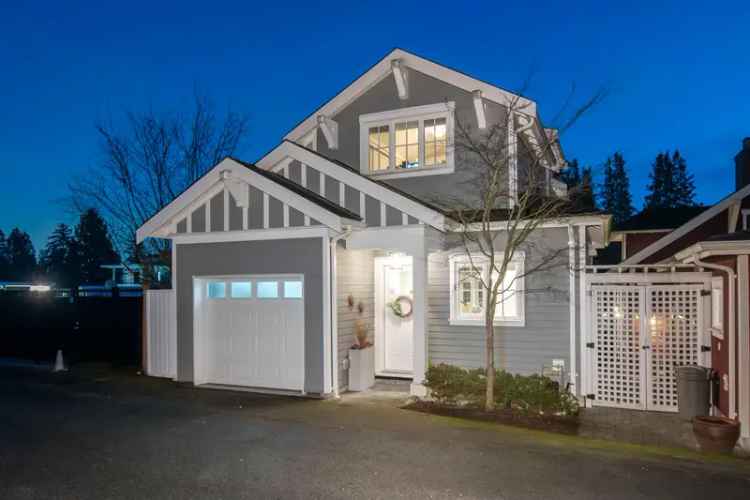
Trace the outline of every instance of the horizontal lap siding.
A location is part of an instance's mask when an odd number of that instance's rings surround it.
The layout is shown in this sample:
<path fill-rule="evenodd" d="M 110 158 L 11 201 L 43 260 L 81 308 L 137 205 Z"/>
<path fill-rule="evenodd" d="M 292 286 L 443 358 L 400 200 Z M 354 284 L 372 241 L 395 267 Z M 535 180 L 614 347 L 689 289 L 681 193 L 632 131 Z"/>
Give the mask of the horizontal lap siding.
<path fill-rule="evenodd" d="M 564 359 L 566 369 L 569 365 L 569 306 L 568 269 L 566 265 L 557 265 L 552 269 L 528 275 L 525 281 L 527 292 L 525 296 L 525 327 L 495 326 L 495 341 L 496 367 L 514 373 L 527 374 L 540 373 L 544 365 L 550 365 L 553 359 Z M 440 252 L 430 255 L 428 267 L 428 311 L 427 315 L 429 360 L 431 364 L 447 363 L 469 368 L 485 367 L 485 331 L 483 326 L 455 326 L 449 324 L 450 308 L 450 283 L 448 253 Z M 529 253 L 526 265 L 528 269 L 533 258 Z"/>
<path fill-rule="evenodd" d="M 342 361 L 348 357 L 349 348 L 356 342 L 355 335 L 355 323 L 359 318 L 367 325 L 368 337 L 371 342 L 374 336 L 374 252 L 365 250 L 346 250 L 340 247 L 337 252 L 337 266 L 336 270 L 337 294 L 339 373 L 339 387 L 343 389 L 348 386 L 348 371 L 344 367 Z M 354 306 L 350 308 L 348 304 L 348 298 L 351 294 L 354 300 Z M 361 302 L 365 308 L 360 315 L 357 305 Z"/>

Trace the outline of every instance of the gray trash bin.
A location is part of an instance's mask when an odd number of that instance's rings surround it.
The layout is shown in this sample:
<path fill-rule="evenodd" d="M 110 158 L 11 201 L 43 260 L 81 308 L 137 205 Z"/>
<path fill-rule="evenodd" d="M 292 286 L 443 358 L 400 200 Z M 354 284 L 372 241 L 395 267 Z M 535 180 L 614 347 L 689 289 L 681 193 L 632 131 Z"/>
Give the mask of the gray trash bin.
<path fill-rule="evenodd" d="M 710 369 L 692 365 L 677 367 L 677 384 L 679 415 L 686 420 L 691 420 L 696 416 L 705 416 L 709 414 L 710 404 Z"/>

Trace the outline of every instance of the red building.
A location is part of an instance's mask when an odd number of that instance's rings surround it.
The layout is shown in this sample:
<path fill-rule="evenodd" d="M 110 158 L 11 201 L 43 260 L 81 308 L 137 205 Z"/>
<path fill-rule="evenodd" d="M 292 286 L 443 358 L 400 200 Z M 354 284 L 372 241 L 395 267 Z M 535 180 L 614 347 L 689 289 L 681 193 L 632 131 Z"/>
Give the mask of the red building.
<path fill-rule="evenodd" d="M 718 372 L 721 381 L 718 410 L 726 416 L 740 420 L 742 427 L 741 446 L 750 450 L 750 218 L 750 138 L 744 138 L 741 151 L 735 156 L 735 191 L 712 206 L 686 207 L 641 212 L 613 232 L 612 241 L 621 244 L 619 264 L 626 268 L 647 265 L 691 265 L 699 270 L 712 273 L 710 314 L 711 350 L 711 367 Z"/>

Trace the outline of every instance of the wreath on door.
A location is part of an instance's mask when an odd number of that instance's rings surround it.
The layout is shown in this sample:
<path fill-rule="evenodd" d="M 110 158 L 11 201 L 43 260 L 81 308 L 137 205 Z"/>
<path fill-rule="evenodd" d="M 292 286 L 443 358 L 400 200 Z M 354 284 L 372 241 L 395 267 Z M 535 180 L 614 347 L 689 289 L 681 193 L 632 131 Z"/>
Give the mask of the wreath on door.
<path fill-rule="evenodd" d="M 399 296 L 392 301 L 387 304 L 387 305 L 397 317 L 403 318 L 407 318 L 412 315 L 413 311 L 413 303 L 411 298 L 407 296 Z"/>

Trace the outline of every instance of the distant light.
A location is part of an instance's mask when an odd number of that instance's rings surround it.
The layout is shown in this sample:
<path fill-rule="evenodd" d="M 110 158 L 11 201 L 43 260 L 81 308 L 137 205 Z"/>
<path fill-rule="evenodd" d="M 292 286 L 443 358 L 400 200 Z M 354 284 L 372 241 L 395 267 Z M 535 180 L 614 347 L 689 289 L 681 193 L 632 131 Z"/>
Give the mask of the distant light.
<path fill-rule="evenodd" d="M 48 285 L 31 285 L 29 289 L 32 292 L 49 292 L 52 288 Z"/>

